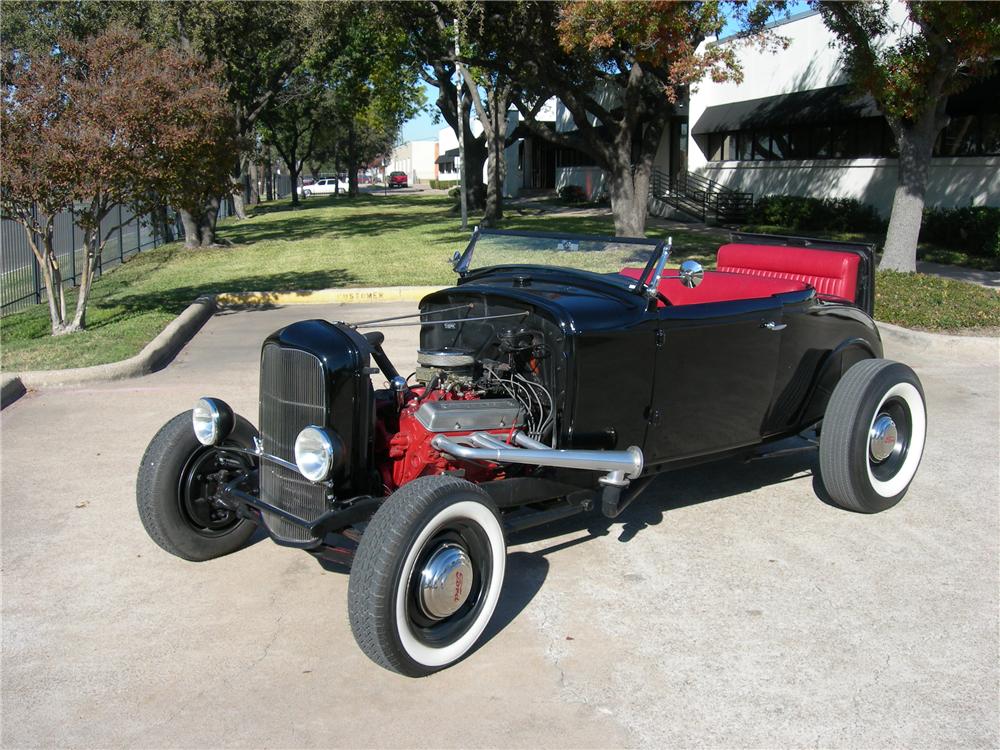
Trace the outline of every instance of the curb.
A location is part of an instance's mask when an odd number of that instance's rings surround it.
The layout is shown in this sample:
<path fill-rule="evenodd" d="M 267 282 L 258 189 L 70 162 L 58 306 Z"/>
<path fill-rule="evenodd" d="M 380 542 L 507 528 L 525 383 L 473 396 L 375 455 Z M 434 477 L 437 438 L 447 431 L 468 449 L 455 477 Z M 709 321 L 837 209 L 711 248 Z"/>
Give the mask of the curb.
<path fill-rule="evenodd" d="M 336 288 L 308 291 L 219 293 L 215 298 L 219 305 L 225 307 L 255 305 L 326 304 L 350 304 L 401 301 L 418 301 L 428 294 L 447 288 L 446 286 L 397 286 L 393 287 L 373 287 Z"/>
<path fill-rule="evenodd" d="M 0 409 L 5 408 L 14 402 L 27 392 L 19 376 L 15 375 L 12 376 L 6 375 L 0 381 Z"/>
<path fill-rule="evenodd" d="M 444 286 L 398 286 L 381 288 L 339 288 L 285 292 L 256 292 L 224 293 L 199 297 L 137 354 L 126 360 L 88 367 L 57 370 L 29 371 L 4 377 L 2 407 L 7 406 L 29 390 L 47 387 L 68 386 L 92 382 L 107 382 L 145 375 L 169 363 L 180 350 L 220 308 L 248 306 L 268 306 L 302 304 L 349 304 L 397 301 L 419 301 L 427 294 L 448 288 Z"/>
<path fill-rule="evenodd" d="M 25 388 L 32 389 L 44 387 L 74 385 L 88 382 L 117 380 L 144 375 L 168 363 L 218 309 L 213 296 L 204 296 L 197 299 L 172 321 L 148 344 L 137 355 L 122 361 L 87 367 L 58 370 L 26 371 L 17 376 Z"/>

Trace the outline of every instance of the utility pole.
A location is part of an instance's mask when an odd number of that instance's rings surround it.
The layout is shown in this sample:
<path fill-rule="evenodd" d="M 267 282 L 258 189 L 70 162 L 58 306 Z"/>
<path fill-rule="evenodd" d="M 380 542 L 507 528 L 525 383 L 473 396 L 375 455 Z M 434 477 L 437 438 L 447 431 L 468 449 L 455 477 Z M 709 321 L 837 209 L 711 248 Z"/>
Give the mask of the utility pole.
<path fill-rule="evenodd" d="M 462 94 L 464 83 L 459 60 L 460 52 L 458 18 L 454 20 L 455 38 L 455 58 L 456 72 L 458 76 L 457 97 L 458 129 L 460 169 L 459 176 L 461 214 L 461 228 L 466 229 L 468 225 L 467 215 L 466 172 L 466 166 L 464 140 L 464 113 L 462 101 Z"/>

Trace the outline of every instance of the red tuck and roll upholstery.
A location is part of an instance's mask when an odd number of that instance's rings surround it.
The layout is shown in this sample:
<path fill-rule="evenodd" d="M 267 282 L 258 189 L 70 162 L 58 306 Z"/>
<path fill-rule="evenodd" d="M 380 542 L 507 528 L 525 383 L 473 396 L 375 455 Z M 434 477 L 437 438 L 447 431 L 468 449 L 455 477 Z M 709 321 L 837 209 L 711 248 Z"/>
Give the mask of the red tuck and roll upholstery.
<path fill-rule="evenodd" d="M 850 302 L 856 299 L 858 270 L 860 259 L 856 253 L 807 249 L 778 246 L 728 244 L 720 247 L 717 256 L 717 270 L 775 279 L 784 279 L 800 281 L 812 286 L 821 297 Z"/>
<path fill-rule="evenodd" d="M 853 253 L 778 246 L 739 244 L 726 244 L 719 249 L 717 257 L 717 271 L 706 271 L 704 283 L 694 288 L 685 287 L 676 278 L 676 272 L 667 272 L 661 280 L 658 290 L 673 306 L 769 297 L 776 294 L 801 291 L 812 286 L 819 297 L 832 301 L 853 303 L 856 297 L 859 256 Z M 619 274 L 638 280 L 643 270 L 635 268 L 624 268 Z"/>

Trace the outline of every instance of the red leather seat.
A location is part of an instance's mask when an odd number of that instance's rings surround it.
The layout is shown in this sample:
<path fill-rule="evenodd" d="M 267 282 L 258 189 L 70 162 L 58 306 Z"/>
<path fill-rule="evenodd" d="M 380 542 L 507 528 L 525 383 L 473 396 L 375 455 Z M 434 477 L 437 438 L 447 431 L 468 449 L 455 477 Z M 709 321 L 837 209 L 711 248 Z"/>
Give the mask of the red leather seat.
<path fill-rule="evenodd" d="M 853 303 L 856 299 L 858 270 L 861 258 L 855 253 L 776 246 L 740 244 L 727 244 L 720 247 L 717 257 L 717 270 L 767 278 L 797 280 L 812 286 L 820 297 L 845 301 Z"/>
<path fill-rule="evenodd" d="M 806 284 L 794 280 L 761 278 L 743 274 L 706 271 L 704 280 L 698 287 L 688 288 L 678 280 L 676 271 L 665 272 L 659 284 L 659 292 L 675 306 L 735 300 L 764 298 L 781 293 L 803 291 L 807 288 Z M 634 268 L 624 268 L 619 273 L 627 278 L 638 279 L 641 275 L 642 269 Z M 658 302 L 658 306 L 663 306 L 663 302 Z"/>

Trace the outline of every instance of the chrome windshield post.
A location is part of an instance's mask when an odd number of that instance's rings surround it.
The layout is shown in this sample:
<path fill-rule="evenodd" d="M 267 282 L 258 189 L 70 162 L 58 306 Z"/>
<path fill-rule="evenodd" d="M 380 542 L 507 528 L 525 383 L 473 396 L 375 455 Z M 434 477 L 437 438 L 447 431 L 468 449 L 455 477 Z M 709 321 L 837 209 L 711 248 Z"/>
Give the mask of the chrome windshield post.
<path fill-rule="evenodd" d="M 649 283 L 646 286 L 645 293 L 648 298 L 653 299 L 657 298 L 659 284 L 661 280 L 666 262 L 671 252 L 672 246 L 672 237 L 668 237 L 667 242 L 661 254 Z"/>

